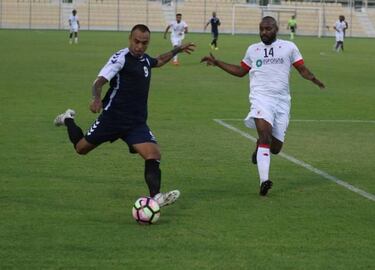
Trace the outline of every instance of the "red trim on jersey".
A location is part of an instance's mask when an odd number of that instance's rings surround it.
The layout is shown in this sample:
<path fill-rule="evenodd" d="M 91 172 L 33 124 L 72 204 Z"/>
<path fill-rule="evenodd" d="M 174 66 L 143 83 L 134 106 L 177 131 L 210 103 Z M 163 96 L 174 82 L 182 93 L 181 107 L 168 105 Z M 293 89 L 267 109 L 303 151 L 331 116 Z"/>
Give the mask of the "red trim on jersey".
<path fill-rule="evenodd" d="M 247 71 L 248 71 L 252 68 L 250 67 L 243 61 L 240 62 L 242 63 L 240 63 L 242 67 L 243 68 Z"/>
<path fill-rule="evenodd" d="M 293 63 L 293 66 L 296 67 L 297 67 L 304 64 L 304 60 L 302 59 L 299 60 Z"/>
<path fill-rule="evenodd" d="M 268 148 L 269 150 L 270 146 L 271 145 L 265 144 L 258 144 L 260 145 L 257 147 L 261 148 Z"/>

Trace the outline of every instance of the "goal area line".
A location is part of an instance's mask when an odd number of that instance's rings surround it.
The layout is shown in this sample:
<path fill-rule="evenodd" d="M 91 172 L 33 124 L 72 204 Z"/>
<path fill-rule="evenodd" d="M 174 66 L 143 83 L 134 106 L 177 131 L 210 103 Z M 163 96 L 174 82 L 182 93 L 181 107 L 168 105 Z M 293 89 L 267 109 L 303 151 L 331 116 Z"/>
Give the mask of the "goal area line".
<path fill-rule="evenodd" d="M 281 152 L 277 155 L 287 160 L 312 172 L 316 174 L 345 188 L 363 197 L 375 202 L 375 195 L 358 188 L 334 176 L 329 174 L 326 172 L 314 167 L 311 165 L 290 155 L 283 152 Z M 255 143 L 257 139 L 249 134 L 227 123 L 226 121 L 238 121 L 243 119 L 213 119 L 213 121 L 226 128 L 237 133 L 251 141 Z M 375 124 L 375 121 L 370 122 Z M 369 122 L 364 122 L 367 123 Z"/>

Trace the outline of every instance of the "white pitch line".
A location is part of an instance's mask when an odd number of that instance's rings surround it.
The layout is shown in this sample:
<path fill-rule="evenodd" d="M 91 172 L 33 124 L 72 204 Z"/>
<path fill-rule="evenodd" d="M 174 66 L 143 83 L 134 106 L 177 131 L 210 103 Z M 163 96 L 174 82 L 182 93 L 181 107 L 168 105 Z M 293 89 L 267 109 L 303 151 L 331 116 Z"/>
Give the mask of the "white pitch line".
<path fill-rule="evenodd" d="M 372 194 L 358 188 L 342 180 L 323 171 L 318 169 L 307 163 L 282 152 L 278 154 L 287 160 L 321 176 L 328 180 L 329 180 L 337 184 L 370 200 L 375 201 L 375 195 Z M 221 119 L 212 119 L 217 123 L 229 129 L 254 142 L 256 142 L 256 138 L 245 132 L 239 129 L 228 124 Z"/>
<path fill-rule="evenodd" d="M 323 120 L 315 119 L 292 119 L 289 121 L 294 122 L 321 122 L 346 123 L 366 123 L 375 124 L 375 120 L 359 120 L 341 119 L 336 120 L 326 119 L 321 119 Z M 226 121 L 243 121 L 243 119 L 234 119 L 228 118 L 230 119 L 221 119 L 219 120 Z"/>
<path fill-rule="evenodd" d="M 324 120 L 306 119 L 293 119 L 290 121 L 295 122 L 321 122 L 338 123 L 373 123 L 374 125 L 375 121 L 375 120 L 348 120 L 350 119 L 344 120 L 327 120 L 329 119 Z"/>

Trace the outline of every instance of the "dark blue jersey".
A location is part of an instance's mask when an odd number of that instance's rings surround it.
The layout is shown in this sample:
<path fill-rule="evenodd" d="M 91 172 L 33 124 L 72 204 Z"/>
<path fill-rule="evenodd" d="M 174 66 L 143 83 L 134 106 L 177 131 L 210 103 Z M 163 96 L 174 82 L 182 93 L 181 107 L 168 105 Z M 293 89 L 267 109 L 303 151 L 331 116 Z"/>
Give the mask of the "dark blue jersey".
<path fill-rule="evenodd" d="M 220 22 L 219 18 L 215 17 L 212 17 L 209 21 L 209 22 L 211 25 L 211 32 L 214 33 L 218 33 L 218 25 L 219 27 L 221 23 Z"/>
<path fill-rule="evenodd" d="M 147 117 L 147 105 L 151 75 L 151 68 L 155 67 L 158 61 L 146 54 L 141 57 L 136 57 L 131 54 L 128 48 L 125 48 L 114 54 L 100 72 L 98 76 L 101 76 L 107 79 L 110 83 L 110 87 L 103 100 L 103 117 L 109 117 L 116 124 L 127 126 L 140 125 L 138 124 L 146 123 Z"/>

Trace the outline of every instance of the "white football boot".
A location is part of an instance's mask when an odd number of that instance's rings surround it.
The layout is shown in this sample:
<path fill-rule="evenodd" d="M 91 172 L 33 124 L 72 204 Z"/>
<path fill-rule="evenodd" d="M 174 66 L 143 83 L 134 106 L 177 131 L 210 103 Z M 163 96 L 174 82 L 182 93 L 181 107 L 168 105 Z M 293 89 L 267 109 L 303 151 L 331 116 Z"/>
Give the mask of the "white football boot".
<path fill-rule="evenodd" d="M 64 122 L 66 118 L 70 118 L 74 119 L 75 114 L 76 114 L 74 110 L 70 109 L 67 109 L 64 113 L 60 114 L 55 118 L 54 123 L 55 126 L 61 126 L 66 124 Z"/>
<path fill-rule="evenodd" d="M 161 207 L 173 204 L 175 202 L 176 202 L 180 195 L 180 191 L 178 190 L 174 190 L 169 192 L 164 193 L 160 193 L 156 194 L 153 198 L 159 205 Z"/>

